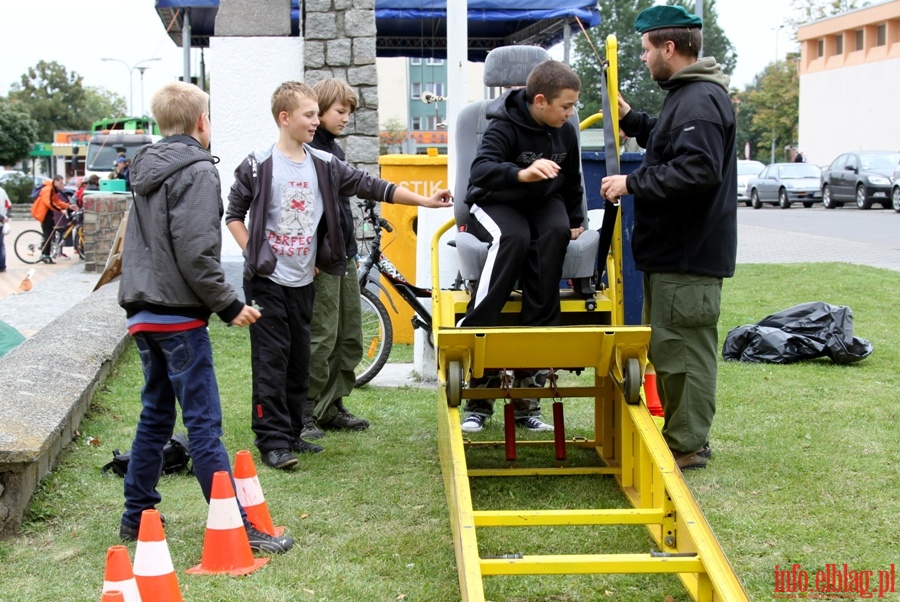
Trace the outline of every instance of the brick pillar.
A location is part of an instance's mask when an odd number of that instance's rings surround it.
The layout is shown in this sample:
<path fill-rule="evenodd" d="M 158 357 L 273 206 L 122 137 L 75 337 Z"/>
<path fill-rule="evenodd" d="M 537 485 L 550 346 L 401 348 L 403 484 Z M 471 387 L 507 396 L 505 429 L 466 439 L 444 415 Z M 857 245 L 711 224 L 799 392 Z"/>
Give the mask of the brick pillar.
<path fill-rule="evenodd" d="M 85 240 L 85 272 L 92 273 L 98 273 L 103 271 L 124 214 L 131 199 L 131 195 L 121 195 L 85 194 L 84 199 L 83 225 Z"/>

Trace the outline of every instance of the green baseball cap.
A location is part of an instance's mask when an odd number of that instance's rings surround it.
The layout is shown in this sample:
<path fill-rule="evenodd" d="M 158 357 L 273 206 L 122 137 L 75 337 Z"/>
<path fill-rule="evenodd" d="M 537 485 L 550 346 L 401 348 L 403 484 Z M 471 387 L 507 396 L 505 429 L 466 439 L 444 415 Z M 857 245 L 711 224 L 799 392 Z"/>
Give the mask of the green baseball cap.
<path fill-rule="evenodd" d="M 674 6 L 662 5 L 648 8 L 641 12 L 635 20 L 635 30 L 641 34 L 654 30 L 665 28 L 702 28 L 702 21 L 700 17 L 690 13 L 683 6 Z"/>

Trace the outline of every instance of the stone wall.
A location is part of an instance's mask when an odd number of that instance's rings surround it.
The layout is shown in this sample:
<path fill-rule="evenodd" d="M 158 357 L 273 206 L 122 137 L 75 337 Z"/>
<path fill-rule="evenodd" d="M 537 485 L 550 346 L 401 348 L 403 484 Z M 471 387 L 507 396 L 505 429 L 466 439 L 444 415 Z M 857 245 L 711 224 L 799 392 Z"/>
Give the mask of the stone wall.
<path fill-rule="evenodd" d="M 108 257 L 124 214 L 131 199 L 131 195 L 113 195 L 92 194 L 84 196 L 84 221 L 85 251 L 85 272 L 92 273 L 102 272 L 105 267 Z"/>
<path fill-rule="evenodd" d="M 336 78 L 346 80 L 358 95 L 359 103 L 345 131 L 347 135 L 338 139 L 350 164 L 379 176 L 379 131 L 376 56 L 376 32 L 374 0 L 305 0 L 302 24 L 305 43 L 304 68 L 304 81 L 310 85 L 327 78 Z M 361 222 L 361 214 L 355 204 L 351 204 L 357 223 Z"/>

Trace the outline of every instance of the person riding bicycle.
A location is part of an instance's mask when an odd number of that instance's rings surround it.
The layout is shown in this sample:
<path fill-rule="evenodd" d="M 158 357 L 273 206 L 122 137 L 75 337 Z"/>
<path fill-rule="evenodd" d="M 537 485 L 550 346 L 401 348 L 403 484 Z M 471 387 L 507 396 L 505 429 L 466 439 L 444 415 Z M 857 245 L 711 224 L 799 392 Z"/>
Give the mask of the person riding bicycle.
<path fill-rule="evenodd" d="M 31 214 L 41 225 L 43 236 L 43 242 L 40 261 L 50 264 L 54 262 L 50 255 L 50 246 L 55 225 L 55 218 L 54 211 L 67 211 L 70 206 L 68 198 L 64 193 L 64 180 L 62 175 L 57 175 L 51 180 L 44 184 L 32 205 Z"/>

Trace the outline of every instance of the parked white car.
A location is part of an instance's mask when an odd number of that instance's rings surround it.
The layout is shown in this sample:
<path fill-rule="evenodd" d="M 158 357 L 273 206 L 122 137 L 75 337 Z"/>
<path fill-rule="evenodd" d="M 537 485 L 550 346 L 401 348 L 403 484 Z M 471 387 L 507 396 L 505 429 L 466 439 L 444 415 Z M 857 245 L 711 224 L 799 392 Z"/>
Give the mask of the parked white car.
<path fill-rule="evenodd" d="M 751 201 L 747 187 L 748 182 L 762 172 L 766 165 L 758 161 L 748 160 L 737 160 L 737 200 L 740 204 L 742 200 L 748 208 L 751 204 Z"/>

